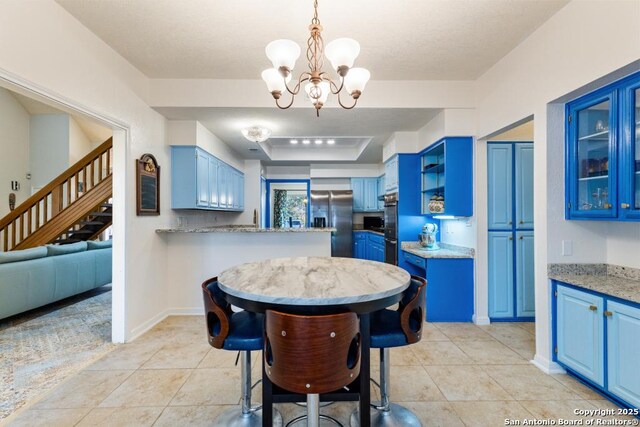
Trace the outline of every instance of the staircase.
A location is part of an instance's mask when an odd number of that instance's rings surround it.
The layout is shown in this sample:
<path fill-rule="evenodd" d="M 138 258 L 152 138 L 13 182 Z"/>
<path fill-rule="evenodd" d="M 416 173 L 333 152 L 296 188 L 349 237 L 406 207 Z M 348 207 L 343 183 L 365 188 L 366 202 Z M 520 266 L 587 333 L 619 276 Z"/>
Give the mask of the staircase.
<path fill-rule="evenodd" d="M 109 202 L 112 196 L 112 138 L 104 142 L 0 220 L 0 251 L 20 250 L 52 243 L 63 244 L 94 239 L 112 223 L 112 206 Z"/>

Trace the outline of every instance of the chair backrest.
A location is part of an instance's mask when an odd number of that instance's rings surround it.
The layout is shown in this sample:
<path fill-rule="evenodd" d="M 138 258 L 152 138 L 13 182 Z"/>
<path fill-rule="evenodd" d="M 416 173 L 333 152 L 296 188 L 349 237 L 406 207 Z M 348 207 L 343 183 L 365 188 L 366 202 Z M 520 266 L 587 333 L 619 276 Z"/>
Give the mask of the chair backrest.
<path fill-rule="evenodd" d="M 203 298 L 205 309 L 205 318 L 209 344 L 216 348 L 223 348 L 224 342 L 229 333 L 229 320 L 232 313 L 231 306 L 224 298 L 221 290 L 219 289 L 218 278 L 214 277 L 202 283 Z"/>
<path fill-rule="evenodd" d="M 422 336 L 422 332 L 425 320 L 426 310 L 426 287 L 427 283 L 425 279 L 418 276 L 411 276 L 411 283 L 409 287 L 405 292 L 399 308 L 401 316 L 401 327 L 407 339 L 408 344 L 412 344 L 421 340 Z"/>
<path fill-rule="evenodd" d="M 307 316 L 294 315 L 268 310 L 266 314 L 266 333 L 264 354 L 266 374 L 273 383 L 288 391 L 305 394 L 325 393 L 338 390 L 354 381 L 360 372 L 360 357 L 361 337 L 359 329 L 359 319 L 355 313 L 348 313 L 329 315 Z"/>

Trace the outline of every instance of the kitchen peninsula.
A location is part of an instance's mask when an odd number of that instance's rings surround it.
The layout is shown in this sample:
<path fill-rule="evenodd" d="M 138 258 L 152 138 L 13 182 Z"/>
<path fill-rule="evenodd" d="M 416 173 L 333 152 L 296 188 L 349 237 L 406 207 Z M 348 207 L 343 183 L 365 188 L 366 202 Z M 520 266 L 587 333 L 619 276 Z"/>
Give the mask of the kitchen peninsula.
<path fill-rule="evenodd" d="M 202 298 L 200 284 L 208 278 L 219 275 L 222 271 L 236 265 L 273 258 L 300 256 L 331 256 L 331 238 L 334 228 L 260 228 L 250 225 L 232 225 L 228 226 L 209 226 L 161 229 L 155 230 L 166 243 L 166 266 L 171 314 L 202 314 Z"/>

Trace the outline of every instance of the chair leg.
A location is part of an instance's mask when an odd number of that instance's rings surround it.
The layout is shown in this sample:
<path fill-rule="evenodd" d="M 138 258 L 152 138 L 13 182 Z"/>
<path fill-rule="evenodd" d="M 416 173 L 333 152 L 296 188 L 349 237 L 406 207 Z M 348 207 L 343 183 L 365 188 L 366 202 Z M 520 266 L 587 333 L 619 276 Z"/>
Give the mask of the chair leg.
<path fill-rule="evenodd" d="M 320 417 L 319 410 L 319 394 L 308 394 L 307 397 L 307 417 L 308 415 L 307 424 L 308 427 L 319 427 L 319 421 Z"/>
<path fill-rule="evenodd" d="M 411 411 L 404 407 L 390 402 L 390 348 L 382 348 L 380 351 L 380 385 L 381 401 L 379 406 L 375 406 L 371 413 L 371 427 L 418 427 L 422 426 L 420 420 Z M 355 427 L 360 426 L 360 418 L 358 410 L 352 413 L 350 420 L 350 426 Z"/>
<path fill-rule="evenodd" d="M 262 412 L 260 407 L 253 408 L 251 400 L 252 387 L 251 374 L 251 355 L 250 351 L 241 351 L 241 407 L 239 411 L 237 407 L 226 410 L 215 419 L 213 425 L 217 427 L 262 427 Z M 273 411 L 273 426 L 281 427 L 283 423 L 280 413 L 274 408 Z"/>

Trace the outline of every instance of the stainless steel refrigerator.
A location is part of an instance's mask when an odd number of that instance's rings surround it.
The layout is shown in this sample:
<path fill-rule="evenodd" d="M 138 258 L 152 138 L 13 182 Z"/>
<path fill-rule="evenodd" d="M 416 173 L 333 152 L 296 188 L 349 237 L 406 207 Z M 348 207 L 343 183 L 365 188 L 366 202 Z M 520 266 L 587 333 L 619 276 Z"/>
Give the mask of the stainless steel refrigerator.
<path fill-rule="evenodd" d="M 311 193 L 311 225 L 315 227 L 331 227 L 336 228 L 336 232 L 332 233 L 331 246 L 331 253 L 333 257 L 352 257 L 353 207 L 353 192 L 350 190 L 333 190 L 327 191 L 313 190 Z"/>

